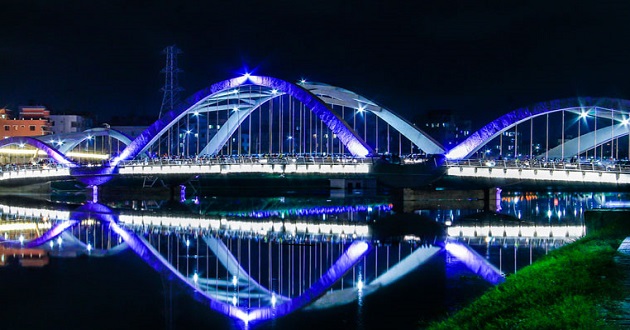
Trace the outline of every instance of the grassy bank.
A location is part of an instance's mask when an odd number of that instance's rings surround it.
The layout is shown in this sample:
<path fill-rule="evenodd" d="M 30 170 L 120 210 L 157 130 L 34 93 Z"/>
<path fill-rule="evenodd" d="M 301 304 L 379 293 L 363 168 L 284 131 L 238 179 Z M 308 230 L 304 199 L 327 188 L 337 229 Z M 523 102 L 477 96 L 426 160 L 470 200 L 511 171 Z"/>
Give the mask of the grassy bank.
<path fill-rule="evenodd" d="M 428 329 L 616 329 L 613 323 L 605 321 L 615 312 L 615 300 L 620 299 L 624 296 L 621 284 L 623 273 L 614 261 L 616 250 L 627 233 L 609 228 L 588 235 L 574 243 L 553 251 L 533 264 L 520 270 L 517 274 L 508 276 L 506 282 L 490 290 L 470 305 L 441 322 L 432 324 Z"/>

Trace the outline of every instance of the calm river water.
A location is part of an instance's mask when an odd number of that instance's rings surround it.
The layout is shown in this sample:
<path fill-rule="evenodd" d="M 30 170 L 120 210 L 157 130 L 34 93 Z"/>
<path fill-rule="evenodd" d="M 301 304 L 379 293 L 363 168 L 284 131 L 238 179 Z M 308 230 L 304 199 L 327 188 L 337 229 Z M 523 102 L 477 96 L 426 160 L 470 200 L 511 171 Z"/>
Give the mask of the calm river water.
<path fill-rule="evenodd" d="M 503 218 L 490 218 L 481 210 L 441 201 L 438 206 L 415 210 L 413 215 L 401 215 L 400 201 L 390 195 L 306 196 L 277 196 L 241 198 L 212 196 L 190 196 L 181 202 L 145 200 L 137 196 L 92 204 L 76 196 L 9 196 L 0 198 L 1 215 L 0 228 L 2 257 L 0 271 L 0 329 L 180 329 L 201 328 L 224 329 L 416 329 L 448 315 L 480 295 L 493 284 L 472 272 L 466 263 L 442 249 L 425 261 L 400 267 L 401 261 L 410 260 L 443 243 L 443 237 L 429 234 L 414 224 L 426 221 L 450 226 L 475 227 L 478 237 L 467 237 L 463 228 L 454 239 L 467 244 L 495 268 L 510 275 L 567 241 L 565 233 L 519 240 L 496 234 L 490 239 L 484 237 L 482 228 L 494 226 L 582 226 L 584 210 L 602 207 L 625 207 L 630 197 L 616 193 L 535 193 L 503 191 L 496 206 Z M 337 277 L 338 281 L 322 291 L 330 300 L 307 299 L 308 308 L 299 308 L 285 316 L 247 323 L 211 307 L 209 297 L 227 307 L 250 311 L 302 299 L 344 254 L 352 255 L 352 244 L 359 241 L 369 242 L 370 249 Z M 402 216 L 406 220 L 395 225 L 398 231 L 387 237 L 374 232 L 375 224 Z M 138 242 L 156 255 L 139 257 Z"/>

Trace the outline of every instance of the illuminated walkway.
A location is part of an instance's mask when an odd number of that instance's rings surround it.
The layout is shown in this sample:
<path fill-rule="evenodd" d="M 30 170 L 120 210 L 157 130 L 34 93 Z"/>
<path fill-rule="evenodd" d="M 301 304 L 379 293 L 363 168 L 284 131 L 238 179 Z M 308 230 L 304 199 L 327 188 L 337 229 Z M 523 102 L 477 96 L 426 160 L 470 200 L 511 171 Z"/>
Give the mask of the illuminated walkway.
<path fill-rule="evenodd" d="M 460 161 L 446 161 L 447 170 L 446 175 L 454 177 L 461 177 L 481 179 L 496 179 L 507 180 L 511 182 L 526 181 L 535 182 L 539 181 L 546 182 L 561 182 L 577 184 L 612 184 L 622 186 L 630 183 L 630 168 L 617 166 L 608 168 L 604 165 L 586 164 L 558 163 L 551 162 L 547 163 L 537 162 L 507 162 L 483 160 L 464 160 Z"/>

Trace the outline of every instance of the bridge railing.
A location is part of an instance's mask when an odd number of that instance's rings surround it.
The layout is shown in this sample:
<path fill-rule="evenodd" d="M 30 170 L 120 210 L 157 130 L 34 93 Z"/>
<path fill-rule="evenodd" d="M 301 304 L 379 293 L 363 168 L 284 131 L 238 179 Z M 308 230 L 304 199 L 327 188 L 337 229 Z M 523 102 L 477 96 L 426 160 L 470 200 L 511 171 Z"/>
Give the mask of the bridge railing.
<path fill-rule="evenodd" d="M 167 158 L 145 159 L 124 161 L 120 163 L 120 167 L 139 166 L 148 166 L 199 165 L 229 165 L 252 164 L 273 164 L 286 165 L 293 164 L 302 165 L 315 164 L 328 165 L 351 164 L 370 164 L 373 162 L 371 158 L 359 158 L 336 156 L 323 157 L 297 156 L 269 157 L 257 157 L 241 156 L 239 157 L 211 157 L 189 158 Z"/>
<path fill-rule="evenodd" d="M 630 173 L 630 165 L 621 162 L 593 161 L 570 162 L 555 160 L 541 160 L 537 159 L 531 160 L 504 159 L 500 160 L 481 159 L 466 159 L 462 160 L 447 160 L 444 166 L 451 167 L 480 167 L 510 169 L 544 169 L 576 171 L 608 172 L 623 173 Z"/>

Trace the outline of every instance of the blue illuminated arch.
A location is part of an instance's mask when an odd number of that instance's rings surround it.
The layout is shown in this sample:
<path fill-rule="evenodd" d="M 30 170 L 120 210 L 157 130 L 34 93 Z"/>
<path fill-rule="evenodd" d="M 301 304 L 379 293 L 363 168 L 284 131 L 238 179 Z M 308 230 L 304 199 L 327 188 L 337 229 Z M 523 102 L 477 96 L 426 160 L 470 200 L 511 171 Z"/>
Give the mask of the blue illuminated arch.
<path fill-rule="evenodd" d="M 50 140 L 55 138 L 60 139 L 64 142 L 58 149 L 61 153 L 65 154 L 83 142 L 97 136 L 109 136 L 121 142 L 127 146 L 131 143 L 132 139 L 125 134 L 117 130 L 109 128 L 93 128 L 80 132 L 48 136 L 38 137 L 38 139 L 45 141 L 46 139 Z"/>
<path fill-rule="evenodd" d="M 78 167 L 78 165 L 68 158 L 62 153 L 59 150 L 52 147 L 44 142 L 32 137 L 12 137 L 0 140 L 0 148 L 11 145 L 29 145 L 44 151 L 50 158 L 54 159 L 58 163 L 70 167 Z"/>
<path fill-rule="evenodd" d="M 117 165 L 120 161 L 134 158 L 144 150 L 148 149 L 164 133 L 174 124 L 183 117 L 194 107 L 215 94 L 249 84 L 275 89 L 279 92 L 290 95 L 302 103 L 305 107 L 315 113 L 339 139 L 354 156 L 364 157 L 374 151 L 362 139 L 355 135 L 351 128 L 341 119 L 329 109 L 327 105 L 309 91 L 298 85 L 276 78 L 261 76 L 245 76 L 220 82 L 198 92 L 189 98 L 175 109 L 167 113 L 143 132 L 115 158 L 110 162 L 113 166 Z"/>
<path fill-rule="evenodd" d="M 511 128 L 527 120 L 543 115 L 564 110 L 578 113 L 593 107 L 607 109 L 625 110 L 630 109 L 630 101 L 621 99 L 583 97 L 585 98 L 571 98 L 538 103 L 532 106 L 518 109 L 513 111 L 498 118 L 471 135 L 461 143 L 446 153 L 447 159 L 466 159 L 475 153 L 493 139 Z"/>

